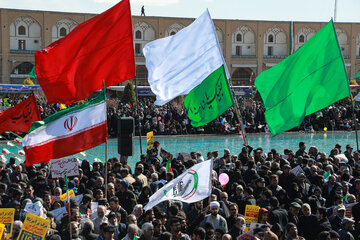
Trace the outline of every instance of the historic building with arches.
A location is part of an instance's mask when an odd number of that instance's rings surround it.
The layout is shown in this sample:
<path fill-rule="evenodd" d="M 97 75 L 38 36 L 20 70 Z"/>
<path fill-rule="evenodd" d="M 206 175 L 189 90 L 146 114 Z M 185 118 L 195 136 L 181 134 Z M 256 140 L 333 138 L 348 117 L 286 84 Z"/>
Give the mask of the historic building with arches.
<path fill-rule="evenodd" d="M 20 10 L 8 9 L 0 9 L 1 42 L 0 47 L 0 83 L 22 83 L 33 67 L 35 62 L 34 55 L 35 51 L 42 49 L 71 32 L 76 26 L 95 16 L 95 14 Z M 275 65 L 289 55 L 290 49 L 290 21 L 259 21 L 214 19 L 214 24 L 217 35 L 231 78 L 231 82 L 233 86 L 246 85 L 253 85 L 249 81 L 253 72 L 255 78 L 263 71 Z M 173 35 L 193 22 L 194 18 L 183 18 L 140 16 L 133 16 L 134 47 L 136 62 L 136 80 L 139 85 L 148 85 L 147 78 L 147 71 L 142 50 L 147 43 L 157 39 Z M 349 78 L 353 77 L 360 69 L 360 23 L 336 23 L 335 26 Z M 325 22 L 295 22 L 294 26 L 295 34 L 294 38 L 295 50 L 299 48 L 327 23 Z"/>

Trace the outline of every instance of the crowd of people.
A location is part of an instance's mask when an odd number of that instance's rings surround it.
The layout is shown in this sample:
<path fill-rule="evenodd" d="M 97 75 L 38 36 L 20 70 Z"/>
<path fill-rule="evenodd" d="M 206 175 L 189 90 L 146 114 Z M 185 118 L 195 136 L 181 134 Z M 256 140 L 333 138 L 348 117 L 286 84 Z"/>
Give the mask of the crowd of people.
<path fill-rule="evenodd" d="M 360 239 L 360 154 L 349 145 L 342 146 L 338 143 L 330 153 L 321 152 L 315 145 L 308 148 L 304 142 L 299 142 L 299 149 L 286 149 L 281 153 L 274 149 L 265 154 L 261 146 L 255 149 L 250 146 L 243 147 L 240 153 L 232 153 L 226 148 L 223 154 L 216 151 L 210 152 L 204 157 L 201 153 L 191 152 L 191 160 L 184 160 L 181 155 L 171 160 L 171 173 L 165 166 L 168 159 L 161 159 L 159 153 L 160 143 L 154 142 L 154 148 L 141 156 L 133 170 L 129 165 L 125 156 L 120 159 L 112 158 L 107 161 L 107 174 L 102 163 L 83 160 L 79 168 L 79 175 L 69 179 L 69 188 L 75 190 L 77 195 L 83 195 L 81 202 L 70 199 L 70 217 L 67 212 L 59 219 L 55 218 L 54 211 L 65 206 L 59 198 L 66 189 L 63 178 L 53 178 L 48 163 L 29 167 L 22 164 L 15 165 L 15 159 L 11 158 L 9 163 L 0 162 L 0 204 L 2 208 L 15 208 L 15 218 L 11 239 L 16 239 L 27 212 L 23 207 L 29 202 L 36 203 L 42 207 L 41 216 L 50 220 L 51 224 L 46 237 L 47 240 L 66 240 L 75 239 L 100 240 L 167 239 L 171 240 L 202 239 L 216 240 L 241 239 L 246 227 L 245 210 L 247 205 L 259 206 L 258 224 L 247 232 L 254 239 L 266 240 L 270 239 L 293 240 L 299 239 L 314 240 L 345 240 Z M 213 161 L 212 184 L 211 196 L 195 203 L 189 203 L 172 200 L 163 202 L 144 212 L 144 207 L 148 202 L 150 196 L 166 184 L 194 165 L 203 161 Z M 229 177 L 229 182 L 225 185 L 220 184 L 219 175 L 225 172 Z"/>
<path fill-rule="evenodd" d="M 213 240 L 242 239 L 269 239 L 292 240 L 300 239 L 313 240 L 360 239 L 360 153 L 356 151 L 348 143 L 345 148 L 338 144 L 328 153 L 323 152 L 313 145 L 308 150 L 304 142 L 299 142 L 299 149 L 286 149 L 280 153 L 275 148 L 266 154 L 259 145 L 256 149 L 250 146 L 245 146 L 240 153 L 232 153 L 226 148 L 223 155 L 216 151 L 208 152 L 206 156 L 198 152 L 190 152 L 191 159 L 185 159 L 180 155 L 171 160 L 171 173 L 166 170 L 167 159 L 159 153 L 160 143 L 155 142 L 153 149 L 141 156 L 133 170 L 128 163 L 125 156 L 120 159 L 112 158 L 107 161 L 107 173 L 102 162 L 82 161 L 78 176 L 70 178 L 69 187 L 75 191 L 77 196 L 82 196 L 79 202 L 70 198 L 70 207 L 60 219 L 53 213 L 66 205 L 59 197 L 66 191 L 64 179 L 52 177 L 49 163 L 28 167 L 23 164 L 16 165 L 16 159 L 11 157 L 9 162 L 0 161 L 0 208 L 15 208 L 15 217 L 12 234 L 8 239 L 17 239 L 27 213 L 25 207 L 27 203 L 35 203 L 41 206 L 41 216 L 50 220 L 50 227 L 46 236 L 47 240 L 94 239 L 98 240 L 169 239 L 209 239 Z M 155 134 L 172 135 L 207 133 L 229 133 L 239 131 L 235 114 L 231 108 L 214 121 L 200 128 L 192 128 L 182 104 L 169 104 L 162 106 L 155 106 L 152 99 L 140 99 L 138 110 L 129 103 L 122 103 L 114 99 L 108 99 L 108 118 L 109 134 L 113 136 L 117 134 L 117 121 L 119 117 L 134 117 L 137 125 L 141 123 L 142 136 L 152 130 Z M 212 194 L 206 199 L 191 204 L 173 200 L 163 202 L 151 209 L 144 212 L 144 206 L 148 203 L 150 196 L 192 166 L 205 160 L 213 162 L 212 185 Z M 352 109 L 347 101 L 342 101 L 309 116 L 304 121 L 295 131 L 349 130 L 354 129 Z M 267 132 L 264 114 L 265 110 L 261 102 L 239 99 L 246 132 Z M 245 210 L 247 205 L 259 206 L 258 224 L 248 230 L 246 223 Z M 57 104 L 49 105 L 39 104 L 41 117 L 44 118 L 60 110 L 61 105 Z M 229 181 L 225 186 L 220 183 L 218 176 L 225 172 L 229 177 Z M 6 100 L 7 106 L 13 106 L 21 101 L 21 98 L 10 98 Z M 357 106 L 354 113 L 359 120 L 360 111 Z M 0 105 L 5 105 L 5 101 L 1 100 Z"/>
<path fill-rule="evenodd" d="M 220 117 L 205 125 L 200 127 L 193 127 L 187 115 L 186 109 L 182 103 L 178 104 L 171 102 L 162 106 L 158 106 L 154 105 L 154 98 L 140 98 L 138 108 L 128 103 L 123 103 L 117 98 L 108 98 L 108 127 L 109 135 L 113 137 L 117 136 L 118 119 L 121 117 L 133 117 L 135 120 L 135 134 L 138 135 L 140 130 L 143 137 L 148 132 L 153 131 L 155 135 L 177 135 L 200 134 L 226 134 L 237 133 L 241 130 L 233 107 L 224 112 Z M 326 130 L 331 131 L 341 131 L 354 130 L 355 126 L 352 111 L 351 102 L 343 100 L 306 117 L 301 125 L 289 131 L 294 131 L 313 132 Z M 265 119 L 265 109 L 261 101 L 255 101 L 251 99 L 245 99 L 240 97 L 238 100 L 246 133 L 252 133 L 269 132 Z M 47 105 L 38 101 L 41 117 L 44 118 L 53 114 L 61 109 L 61 104 L 55 104 Z M 9 106 L 13 106 L 22 101 L 24 99 L 15 95 L 8 98 L 6 102 Z M 356 119 L 360 119 L 360 108 L 356 105 L 355 110 Z M 4 98 L 0 98 L 0 106 L 5 105 Z M 141 125 L 139 128 L 139 120 Z"/>

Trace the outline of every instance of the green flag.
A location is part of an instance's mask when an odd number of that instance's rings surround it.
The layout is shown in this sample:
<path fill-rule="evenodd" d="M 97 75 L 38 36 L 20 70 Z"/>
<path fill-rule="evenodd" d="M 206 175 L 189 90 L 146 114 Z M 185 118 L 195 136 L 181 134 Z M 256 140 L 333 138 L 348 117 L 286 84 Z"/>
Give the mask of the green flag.
<path fill-rule="evenodd" d="M 353 77 L 355 78 L 359 78 L 360 76 L 360 71 Z"/>
<path fill-rule="evenodd" d="M 335 30 L 332 20 L 326 25 L 300 48 L 294 53 L 270 69 L 261 73 L 256 79 L 255 84 L 262 97 L 266 109 L 265 118 L 271 132 L 276 135 L 300 125 L 304 118 L 306 116 L 324 108 L 350 95 L 350 90 L 345 67 Z"/>
<path fill-rule="evenodd" d="M 226 77 L 225 69 L 224 65 L 222 65 L 208 76 L 201 84 L 197 86 L 185 97 L 184 104 L 188 112 L 189 119 L 191 120 L 191 126 L 198 127 L 208 123 L 216 118 L 224 112 L 234 104 L 230 88 L 228 81 Z"/>
<path fill-rule="evenodd" d="M 29 74 L 31 78 L 35 79 L 36 77 L 37 79 L 35 68 L 35 66 L 34 66 Z"/>

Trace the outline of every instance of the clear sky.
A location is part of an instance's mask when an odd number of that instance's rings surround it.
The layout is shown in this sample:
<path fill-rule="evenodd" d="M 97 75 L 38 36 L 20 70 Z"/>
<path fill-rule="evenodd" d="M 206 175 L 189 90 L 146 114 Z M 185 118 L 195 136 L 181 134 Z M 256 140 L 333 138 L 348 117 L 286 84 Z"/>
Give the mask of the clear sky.
<path fill-rule="evenodd" d="M 329 21 L 334 14 L 334 10 L 335 0 L 130 0 L 132 8 L 132 15 L 140 15 L 141 11 L 141 6 L 145 5 L 145 12 L 147 16 L 184 17 L 197 18 L 207 7 L 213 18 L 218 19 L 264 20 L 295 21 Z M 0 8 L 59 11 L 68 12 L 93 13 L 101 13 L 118 2 L 118 0 L 0 0 Z M 336 21 L 341 22 L 360 22 L 360 0 L 337 0 L 337 14 Z"/>

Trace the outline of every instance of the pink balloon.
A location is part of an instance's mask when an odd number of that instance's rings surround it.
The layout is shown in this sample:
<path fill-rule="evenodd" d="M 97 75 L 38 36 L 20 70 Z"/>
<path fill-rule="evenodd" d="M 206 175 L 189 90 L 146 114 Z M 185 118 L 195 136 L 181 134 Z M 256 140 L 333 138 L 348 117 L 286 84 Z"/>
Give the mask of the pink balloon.
<path fill-rule="evenodd" d="M 219 181 L 221 184 L 222 185 L 226 185 L 229 181 L 229 176 L 225 173 L 223 173 L 219 175 Z"/>
<path fill-rule="evenodd" d="M 161 119 L 160 115 L 158 118 L 159 122 Z"/>

